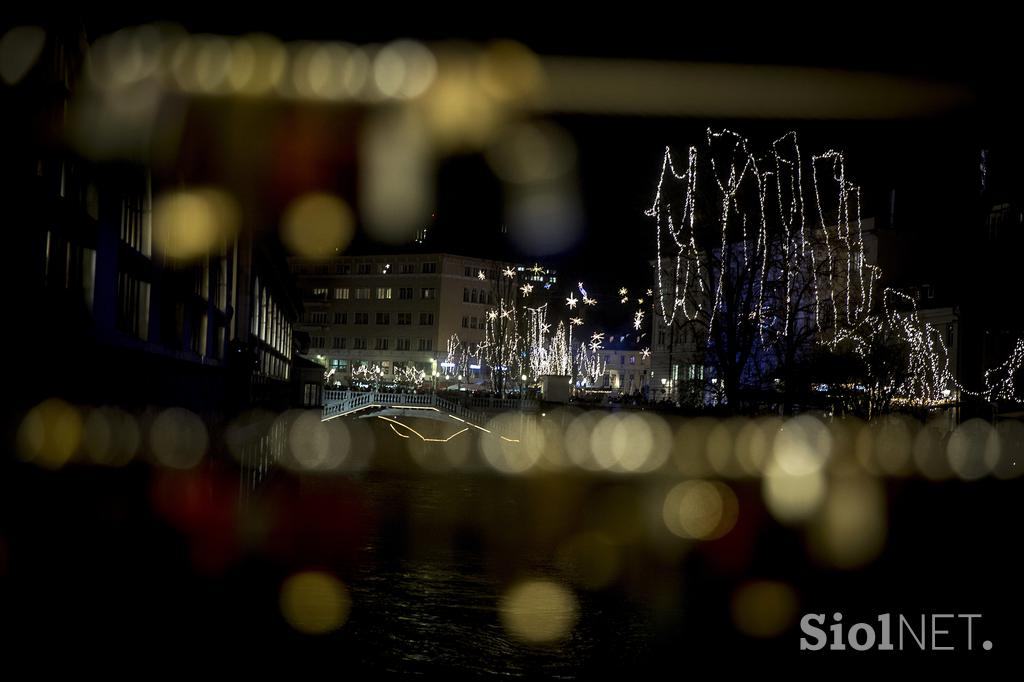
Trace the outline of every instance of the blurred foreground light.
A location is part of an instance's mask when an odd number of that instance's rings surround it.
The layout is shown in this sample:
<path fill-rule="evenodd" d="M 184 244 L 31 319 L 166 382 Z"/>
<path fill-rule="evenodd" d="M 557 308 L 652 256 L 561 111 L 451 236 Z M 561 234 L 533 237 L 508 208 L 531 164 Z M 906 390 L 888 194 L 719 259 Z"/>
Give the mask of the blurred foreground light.
<path fill-rule="evenodd" d="M 946 439 L 948 435 L 948 419 L 938 418 L 926 424 L 916 432 L 912 446 L 913 461 L 918 471 L 925 477 L 931 480 L 941 480 L 950 478 L 953 474 L 946 452 Z"/>
<path fill-rule="evenodd" d="M 896 476 L 908 475 L 912 469 L 913 442 L 916 435 L 917 424 L 904 416 L 895 414 L 878 417 L 868 422 L 858 433 L 856 439 L 857 458 L 865 470 L 873 474 Z"/>
<path fill-rule="evenodd" d="M 801 476 L 821 470 L 828 461 L 832 452 L 832 436 L 827 426 L 813 416 L 802 415 L 784 423 L 776 435 L 773 447 L 773 464 L 776 469 L 793 476 Z"/>
<path fill-rule="evenodd" d="M 704 118 L 848 119 L 883 119 L 934 115 L 971 105 L 975 95 L 962 83 L 935 81 L 860 71 L 751 64 L 719 64 L 640 60 L 563 57 L 543 57 L 544 86 L 536 99 L 536 107 L 552 112 L 624 115 L 672 116 Z"/>
<path fill-rule="evenodd" d="M 556 564 L 576 585 L 588 590 L 602 590 L 608 588 L 619 576 L 622 565 L 619 548 L 602 532 L 585 532 L 572 537 L 560 546 L 556 553 Z"/>
<path fill-rule="evenodd" d="M 500 111 L 495 101 L 479 86 L 474 67 L 472 53 L 465 49 L 451 48 L 439 54 L 437 76 L 433 84 L 417 103 L 422 105 L 433 138 L 442 150 L 451 152 L 484 148 L 492 137 L 500 121 Z"/>
<path fill-rule="evenodd" d="M 777 581 L 759 580 L 745 583 L 737 588 L 732 595 L 731 606 L 732 619 L 737 630 L 748 636 L 758 638 L 772 638 L 783 634 L 795 621 L 798 611 L 797 596 L 791 586 Z"/>
<path fill-rule="evenodd" d="M 150 428 L 149 439 L 150 449 L 159 464 L 174 469 L 190 469 L 198 465 L 207 452 L 209 441 L 207 430 L 202 420 L 192 412 L 181 408 L 169 408 L 157 415 Z"/>
<path fill-rule="evenodd" d="M 960 424 L 950 437 L 947 446 L 947 456 L 951 467 L 958 477 L 964 480 L 977 480 L 993 472 L 1000 460 L 1000 447 L 999 436 L 994 427 L 986 421 L 979 418 L 974 418 Z"/>
<path fill-rule="evenodd" d="M 860 474 L 833 478 L 828 495 L 821 510 L 812 523 L 810 535 L 810 550 L 819 560 L 828 565 L 843 569 L 854 569 L 862 567 L 875 559 L 884 548 L 887 532 L 887 516 L 885 494 L 881 482 L 872 475 Z"/>
<path fill-rule="evenodd" d="M 507 632 L 516 639 L 533 644 L 551 643 L 565 638 L 573 628 L 578 617 L 578 606 L 576 598 L 568 589 L 554 582 L 543 580 L 529 580 L 513 586 L 502 597 L 499 604 L 499 611 L 502 622 Z"/>
<path fill-rule="evenodd" d="M 6 84 L 13 85 L 20 81 L 32 68 L 42 52 L 46 38 L 45 30 L 37 26 L 18 26 L 7 31 L 0 40 L 0 76 Z"/>
<path fill-rule="evenodd" d="M 596 411 L 583 411 L 572 417 L 564 431 L 564 450 L 570 462 L 577 467 L 590 471 L 598 471 L 602 468 L 595 458 L 592 446 L 591 435 L 602 419 L 602 414 Z"/>
<path fill-rule="evenodd" d="M 352 441 L 346 421 L 341 419 L 321 421 L 322 414 L 319 410 L 288 411 L 280 418 L 288 421 L 288 456 L 283 463 L 293 470 L 309 472 L 330 472 L 342 468 L 351 451 Z"/>
<path fill-rule="evenodd" d="M 540 122 L 525 122 L 506 127 L 487 149 L 486 158 L 497 176 L 506 182 L 523 184 L 554 180 L 563 177 L 573 169 L 576 159 L 575 143 L 563 129 L 550 123 Z"/>
<path fill-rule="evenodd" d="M 599 468 L 606 471 L 630 473 L 652 471 L 662 466 L 667 459 L 671 438 L 670 430 L 661 418 L 650 414 L 629 412 L 625 413 L 609 413 L 602 417 L 590 435 L 593 457 Z"/>
<path fill-rule="evenodd" d="M 282 219 L 281 230 L 282 241 L 293 254 L 310 259 L 325 259 L 333 256 L 347 247 L 354 235 L 354 221 L 352 211 L 344 200 L 331 194 L 315 192 L 305 194 L 292 201 L 286 209 Z"/>
<path fill-rule="evenodd" d="M 371 238 L 384 243 L 397 244 L 412 242 L 429 219 L 434 191 L 434 158 L 423 120 L 407 108 L 378 110 L 369 115 L 361 131 L 359 148 L 360 160 L 359 204 L 364 228 Z"/>
<path fill-rule="evenodd" d="M 138 422 L 132 415 L 117 408 L 103 407 L 90 411 L 84 422 L 82 445 L 85 452 L 93 463 L 108 466 L 123 466 L 132 460 L 140 448 L 141 438 Z"/>
<path fill-rule="evenodd" d="M 763 474 L 771 455 L 771 450 L 775 437 L 783 422 L 780 417 L 765 417 L 753 420 L 745 420 L 736 435 L 735 442 L 735 455 L 737 463 L 745 475 L 757 477 Z"/>
<path fill-rule="evenodd" d="M 226 192 L 213 188 L 190 189 L 165 193 L 155 200 L 153 212 L 153 245 L 156 250 L 171 258 L 185 261 L 197 259 L 221 249 L 234 238 L 238 231 L 240 212 L 236 203 Z"/>
<path fill-rule="evenodd" d="M 225 444 L 232 457 L 239 462 L 244 462 L 254 453 L 261 442 L 270 433 L 270 429 L 275 417 L 274 413 L 266 410 L 256 409 L 240 414 L 227 425 L 224 434 Z"/>
<path fill-rule="evenodd" d="M 718 422 L 708 416 L 683 420 L 675 434 L 673 453 L 674 460 L 679 472 L 685 476 L 698 477 L 707 475 L 711 473 L 706 454 L 708 437 Z"/>
<path fill-rule="evenodd" d="M 20 458 L 50 469 L 57 469 L 64 465 L 77 451 L 81 443 L 83 427 L 82 418 L 77 408 L 59 399 L 48 399 L 31 409 L 22 420 L 17 434 L 18 448 Z"/>
<path fill-rule="evenodd" d="M 489 44 L 482 55 L 479 63 L 478 76 L 481 87 L 490 96 L 498 100 L 512 103 L 535 94 L 540 88 L 543 82 L 543 71 L 540 59 L 526 46 L 515 41 L 503 40 Z"/>
<path fill-rule="evenodd" d="M 804 473 L 795 474 L 785 469 L 774 460 L 769 464 L 762 482 L 762 490 L 767 507 L 775 518 L 784 523 L 792 523 L 807 519 L 819 508 L 825 497 L 826 491 L 826 481 L 824 473 L 821 469 L 812 469 Z"/>
<path fill-rule="evenodd" d="M 1007 420 L 999 423 L 996 427 L 996 431 L 1000 445 L 1000 457 L 993 473 L 997 478 L 1005 480 L 1020 476 L 1024 467 L 1024 422 Z"/>
<path fill-rule="evenodd" d="M 258 96 L 266 94 L 279 87 L 288 65 L 288 53 L 277 38 L 264 34 L 253 34 L 243 36 L 232 43 L 227 78 L 227 82 L 231 90 L 241 95 Z"/>
<path fill-rule="evenodd" d="M 544 432 L 538 427 L 524 429 L 517 413 L 502 413 L 489 421 L 486 427 L 491 433 L 481 434 L 479 442 L 486 462 L 497 471 L 508 474 L 519 474 L 526 473 L 537 465 L 544 448 Z"/>
<path fill-rule="evenodd" d="M 717 481 L 689 480 L 676 485 L 666 496 L 663 506 L 663 520 L 670 532 L 684 539 L 710 540 L 724 536 L 733 528 L 738 517 L 738 502 L 731 488 Z"/>
<path fill-rule="evenodd" d="M 282 585 L 280 593 L 280 603 L 281 613 L 290 626 L 301 633 L 315 635 L 328 633 L 338 629 L 346 623 L 351 607 L 351 600 L 348 591 L 342 582 L 328 573 L 316 571 L 309 571 L 295 574 L 286 579 Z"/>
<path fill-rule="evenodd" d="M 419 96 L 432 84 L 437 70 L 436 60 L 430 50 L 418 42 L 407 40 L 400 40 L 386 45 L 378 51 L 373 60 L 373 78 L 376 89 L 383 97 L 408 99 Z"/>
<path fill-rule="evenodd" d="M 739 460 L 737 439 L 741 433 L 750 433 L 743 431 L 749 420 L 742 417 L 734 417 L 716 423 L 708 434 L 706 445 L 706 455 L 708 463 L 718 475 L 729 478 L 738 478 L 745 473 Z"/>
<path fill-rule="evenodd" d="M 99 38 L 90 48 L 85 70 L 90 84 L 102 90 L 122 89 L 156 74 L 160 68 L 162 52 L 164 48 L 164 32 L 157 26 L 147 25 L 138 27 L 122 29 L 113 34 Z"/>

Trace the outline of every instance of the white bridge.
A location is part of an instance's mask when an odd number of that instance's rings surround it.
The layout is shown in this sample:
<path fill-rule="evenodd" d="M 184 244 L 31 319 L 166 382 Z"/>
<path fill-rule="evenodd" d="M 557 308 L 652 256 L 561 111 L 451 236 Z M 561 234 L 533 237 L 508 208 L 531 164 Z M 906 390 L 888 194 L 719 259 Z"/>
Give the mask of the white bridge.
<path fill-rule="evenodd" d="M 463 401 L 453 400 L 436 393 L 395 393 L 328 390 L 323 393 L 322 421 L 344 416 L 365 417 L 384 415 L 399 415 L 441 419 L 453 416 L 459 420 L 479 425 L 486 421 L 488 412 L 525 411 L 537 411 L 538 401 L 525 399 L 473 398 Z"/>

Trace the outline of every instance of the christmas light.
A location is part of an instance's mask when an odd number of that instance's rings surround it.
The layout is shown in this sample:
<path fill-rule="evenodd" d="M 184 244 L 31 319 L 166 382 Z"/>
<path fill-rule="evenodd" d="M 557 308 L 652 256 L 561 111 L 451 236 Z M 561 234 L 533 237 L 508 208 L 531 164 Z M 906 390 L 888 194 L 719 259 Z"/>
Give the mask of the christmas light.
<path fill-rule="evenodd" d="M 634 329 L 640 330 L 642 326 L 644 318 L 644 311 L 641 309 L 635 313 L 634 318 Z"/>
<path fill-rule="evenodd" d="M 646 215 L 654 219 L 656 232 L 655 288 L 648 291 L 661 324 L 668 328 L 682 321 L 690 323 L 700 349 L 712 348 L 718 324 L 750 325 L 762 351 L 783 350 L 803 337 L 835 351 L 843 343 L 867 361 L 872 344 L 896 340 L 907 348 L 908 379 L 892 386 L 902 401 L 927 405 L 946 403 L 955 392 L 992 399 L 1016 396 L 1012 378 L 1024 363 L 1024 338 L 1003 364 L 986 372 L 984 389 L 970 392 L 954 379 L 949 368 L 949 354 L 938 331 L 922 320 L 912 299 L 888 287 L 873 295 L 882 274 L 879 267 L 867 263 L 859 188 L 848 180 L 843 153 L 831 150 L 810 157 L 808 173 L 794 132 L 775 140 L 763 160 L 751 153 L 746 140 L 730 130 L 707 131 L 703 152 L 695 146 L 688 147 L 686 171 L 677 173 L 670 148 L 665 150 L 654 200 Z M 712 202 L 702 225 L 696 225 L 698 195 Z M 698 189 L 698 178 L 710 177 L 712 190 Z M 805 190 L 804 175 L 811 179 L 811 191 Z M 727 300 L 726 275 L 733 287 Z M 636 329 L 643 319 L 639 314 L 633 318 Z M 619 291 L 623 304 L 628 300 L 623 288 Z"/>
<path fill-rule="evenodd" d="M 577 300 L 572 293 L 566 300 L 566 305 L 571 309 L 575 309 L 578 302 L 578 298 Z"/>

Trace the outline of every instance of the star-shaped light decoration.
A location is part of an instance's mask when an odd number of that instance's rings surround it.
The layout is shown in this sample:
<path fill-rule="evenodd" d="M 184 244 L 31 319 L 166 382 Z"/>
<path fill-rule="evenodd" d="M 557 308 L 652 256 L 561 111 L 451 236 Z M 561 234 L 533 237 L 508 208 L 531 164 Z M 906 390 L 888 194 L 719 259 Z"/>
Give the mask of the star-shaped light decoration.
<path fill-rule="evenodd" d="M 589 345 L 592 352 L 595 352 L 603 348 L 602 339 L 597 339 L 599 340 L 592 341 Z"/>
<path fill-rule="evenodd" d="M 603 339 L 603 332 L 597 331 L 596 331 L 592 333 L 592 340 L 599 341 Z"/>
<path fill-rule="evenodd" d="M 542 333 L 546 334 L 547 333 L 549 332 L 551 325 L 550 323 L 545 323 L 541 325 Z"/>
<path fill-rule="evenodd" d="M 637 302 L 639 305 L 643 305 L 644 301 L 644 299 L 643 298 L 639 298 L 638 297 Z"/>
<path fill-rule="evenodd" d="M 492 309 L 488 311 L 488 318 L 492 320 L 496 319 L 498 315 L 497 311 L 493 309 Z"/>
<path fill-rule="evenodd" d="M 583 322 L 582 318 L 578 317 L 572 317 L 574 318 L 570 318 L 570 323 L 573 325 L 578 326 L 582 326 Z"/>
<path fill-rule="evenodd" d="M 524 296 L 528 296 L 532 292 L 533 288 L 532 284 L 527 283 L 520 287 L 520 290 Z"/>
<path fill-rule="evenodd" d="M 486 279 L 486 275 L 484 271 L 485 270 L 478 270 L 477 277 L 480 280 L 484 280 Z"/>
<path fill-rule="evenodd" d="M 653 292 L 652 289 L 648 288 L 646 291 L 646 294 L 648 297 L 653 296 Z"/>
<path fill-rule="evenodd" d="M 539 275 L 543 273 L 543 268 L 536 263 L 535 264 L 531 269 L 531 270 L 535 275 Z"/>
<path fill-rule="evenodd" d="M 567 305 L 570 309 L 575 309 L 576 305 L 577 305 L 578 301 L 572 293 L 571 293 L 569 297 L 565 300 Z"/>
<path fill-rule="evenodd" d="M 635 313 L 634 318 L 634 327 L 636 330 L 640 330 L 642 326 L 644 318 L 644 311 L 641 309 Z"/>
<path fill-rule="evenodd" d="M 585 305 L 589 305 L 591 306 L 596 305 L 596 299 L 585 297 L 583 298 L 583 302 Z"/>
<path fill-rule="evenodd" d="M 624 297 L 628 295 L 628 291 L 626 287 L 621 287 L 618 292 L 620 296 Z"/>
<path fill-rule="evenodd" d="M 513 278 L 515 277 L 515 272 L 512 267 L 508 267 L 503 270 L 504 277 Z"/>
<path fill-rule="evenodd" d="M 649 358 L 650 354 L 650 350 L 649 348 L 646 348 L 642 349 L 641 354 L 642 359 L 646 359 Z"/>
<path fill-rule="evenodd" d="M 629 299 L 628 297 L 623 297 L 620 302 L 624 304 L 628 303 Z"/>

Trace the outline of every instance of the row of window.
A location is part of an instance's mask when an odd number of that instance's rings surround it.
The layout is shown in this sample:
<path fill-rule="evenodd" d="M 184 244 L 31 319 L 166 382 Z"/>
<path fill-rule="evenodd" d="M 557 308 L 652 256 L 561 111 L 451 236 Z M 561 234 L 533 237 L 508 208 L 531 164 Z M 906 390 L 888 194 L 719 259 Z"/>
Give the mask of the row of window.
<path fill-rule="evenodd" d="M 359 275 L 404 274 L 417 274 L 417 263 L 400 263 L 397 269 L 392 269 L 391 263 L 356 263 L 354 274 L 351 263 L 341 263 L 334 265 L 333 270 L 326 264 L 311 266 L 296 264 L 291 270 L 297 274 L 317 274 L 321 275 L 332 274 L 346 275 L 355 274 Z M 437 263 L 432 261 L 420 264 L 419 273 L 424 274 L 437 274 Z"/>
<path fill-rule="evenodd" d="M 629 355 L 629 365 L 636 365 L 636 355 Z M 611 355 L 604 355 L 604 361 L 606 365 L 611 364 Z M 626 356 L 621 354 L 620 359 L 620 365 L 626 365 Z"/>
<path fill-rule="evenodd" d="M 391 350 L 391 339 L 387 337 L 380 337 L 373 339 L 373 350 Z M 347 350 L 349 338 L 335 336 L 331 340 L 333 350 Z M 407 338 L 396 338 L 393 350 L 406 351 L 411 351 L 411 340 Z M 353 337 L 351 348 L 355 350 L 368 350 L 367 339 L 363 337 Z M 316 349 L 326 348 L 327 337 L 322 336 L 311 336 L 311 348 Z M 418 339 L 417 351 L 432 351 L 432 339 Z"/>
<path fill-rule="evenodd" d="M 464 293 L 463 302 L 493 304 L 493 296 L 492 292 L 481 290 L 466 288 L 464 288 Z"/>
<path fill-rule="evenodd" d="M 485 322 L 484 318 L 479 318 L 475 316 L 463 316 L 462 321 L 462 328 L 467 329 L 485 329 Z"/>
<path fill-rule="evenodd" d="M 464 277 L 471 277 L 479 279 L 479 273 L 483 272 L 487 280 L 494 280 L 497 276 L 495 270 L 491 269 L 476 268 L 471 266 L 465 266 L 464 271 Z"/>
<path fill-rule="evenodd" d="M 348 300 L 354 295 L 355 300 L 370 300 L 372 289 L 368 287 L 359 287 L 352 290 L 347 287 L 336 287 L 333 291 L 334 300 Z M 391 300 L 393 296 L 393 287 L 377 287 L 375 293 L 376 300 Z M 398 289 L 398 300 L 414 300 L 414 289 L 410 287 L 402 287 Z M 436 288 L 423 286 L 420 290 L 420 298 L 426 300 L 436 299 Z M 312 297 L 316 299 L 327 300 L 330 290 L 326 287 L 312 288 Z"/>
<path fill-rule="evenodd" d="M 308 312 L 306 316 L 307 323 L 312 324 L 327 325 L 329 319 L 333 319 L 333 324 L 338 325 L 348 324 L 348 312 L 333 312 L 333 318 L 329 317 L 329 313 L 325 311 Z M 413 314 L 409 312 L 399 312 L 395 314 L 397 326 L 408 326 L 412 324 Z M 392 314 L 388 312 L 376 312 L 373 319 L 375 325 L 390 325 Z M 353 323 L 357 325 L 370 325 L 370 312 L 354 312 L 353 317 Z M 418 324 L 422 326 L 432 326 L 435 320 L 434 313 L 428 312 L 420 312 L 418 318 Z"/>

